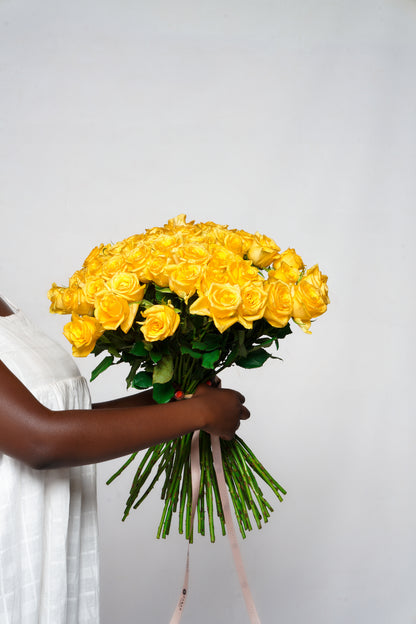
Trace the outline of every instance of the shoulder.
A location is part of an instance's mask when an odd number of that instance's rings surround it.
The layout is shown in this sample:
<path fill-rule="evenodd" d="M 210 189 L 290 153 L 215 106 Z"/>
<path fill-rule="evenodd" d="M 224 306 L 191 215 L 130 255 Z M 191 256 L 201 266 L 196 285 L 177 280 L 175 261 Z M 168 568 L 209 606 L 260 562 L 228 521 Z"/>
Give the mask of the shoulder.
<path fill-rule="evenodd" d="M 0 316 L 9 316 L 15 313 L 12 307 L 1 297 L 0 298 Z"/>

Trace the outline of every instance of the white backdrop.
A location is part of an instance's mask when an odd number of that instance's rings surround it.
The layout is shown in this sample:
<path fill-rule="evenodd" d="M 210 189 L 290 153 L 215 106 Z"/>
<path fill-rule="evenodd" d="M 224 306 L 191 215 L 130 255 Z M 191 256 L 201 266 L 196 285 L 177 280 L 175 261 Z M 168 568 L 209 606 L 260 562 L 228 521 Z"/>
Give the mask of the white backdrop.
<path fill-rule="evenodd" d="M 414 347 L 414 280 L 411 276 L 415 225 L 416 3 L 412 0 L 259 1 L 123 0 L 0 0 L 0 122 L 1 290 L 70 351 L 61 333 L 64 319 L 48 314 L 47 291 L 52 281 L 64 283 L 96 243 L 119 240 L 185 211 L 189 219 L 212 220 L 272 236 L 283 249 L 293 245 L 309 265 L 317 262 L 328 275 L 332 303 L 327 314 L 314 325 L 312 337 L 297 329 L 282 345 L 283 362 L 270 362 L 260 371 L 230 370 L 222 381 L 244 392 L 253 416 L 240 431 L 289 493 L 266 527 L 250 534 L 241 546 L 262 624 L 416 624 L 416 479 L 413 351 Z M 122 524 L 120 519 L 130 475 L 108 488 L 104 483 L 119 461 L 99 466 L 99 494 L 102 562 L 102 624 L 163 624 L 169 620 L 184 573 L 185 541 L 176 535 L 159 542 L 154 537 L 161 504 L 154 498 Z M 184 624 L 229 624 L 247 621 L 227 542 L 220 537 L 214 546 L 199 538 L 192 550 L 191 592 L 183 619 Z M 124 394 L 124 371 L 112 371 L 91 385 L 94 401 Z M 96 362 L 88 358 L 79 364 L 87 376 Z"/>

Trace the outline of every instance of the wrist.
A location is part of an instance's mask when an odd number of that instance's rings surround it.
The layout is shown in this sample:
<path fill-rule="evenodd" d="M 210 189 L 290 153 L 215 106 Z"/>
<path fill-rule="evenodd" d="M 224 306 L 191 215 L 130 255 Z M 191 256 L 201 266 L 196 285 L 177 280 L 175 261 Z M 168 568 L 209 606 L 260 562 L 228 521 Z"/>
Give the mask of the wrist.
<path fill-rule="evenodd" d="M 190 395 L 182 400 L 181 405 L 189 414 L 192 424 L 193 430 L 199 430 L 204 429 L 208 426 L 209 422 L 209 416 L 208 411 L 206 408 L 205 402 L 201 400 L 201 398 L 195 395 Z"/>

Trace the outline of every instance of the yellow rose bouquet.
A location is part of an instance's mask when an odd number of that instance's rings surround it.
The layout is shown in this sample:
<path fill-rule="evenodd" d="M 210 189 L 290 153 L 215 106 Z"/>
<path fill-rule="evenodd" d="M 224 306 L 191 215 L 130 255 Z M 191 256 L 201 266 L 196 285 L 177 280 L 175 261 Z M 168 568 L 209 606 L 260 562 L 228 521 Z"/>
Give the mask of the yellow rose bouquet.
<path fill-rule="evenodd" d="M 210 222 L 202 223 L 187 222 L 185 215 L 180 215 L 161 227 L 154 227 L 115 244 L 101 245 L 93 249 L 82 266 L 70 279 L 67 287 L 52 286 L 48 294 L 51 304 L 51 312 L 72 315 L 71 321 L 64 326 L 64 334 L 72 345 L 74 356 L 107 353 L 92 373 L 92 380 L 113 364 L 128 363 L 127 386 L 139 389 L 152 388 L 154 401 L 161 403 L 193 393 L 198 384 L 211 381 L 225 368 L 235 365 L 249 369 L 261 366 L 274 355 L 280 340 L 291 333 L 291 319 L 309 334 L 312 320 L 325 312 L 329 302 L 326 276 L 321 273 L 317 265 L 306 269 L 300 256 L 292 248 L 282 252 L 272 239 L 259 233 L 252 234 Z M 190 447 L 192 434 L 152 447 L 142 457 L 133 480 L 123 518 L 140 505 L 160 478 L 164 478 L 161 495 L 165 505 L 156 536 L 166 537 L 170 529 L 173 513 L 179 511 L 179 531 L 192 540 L 191 509 Z M 221 441 L 222 460 L 227 485 L 241 534 L 244 538 L 253 521 L 260 528 L 273 510 L 262 491 L 258 479 L 265 482 L 280 501 L 286 492 L 269 473 L 242 439 L 237 436 L 231 441 Z M 209 434 L 201 432 L 200 441 L 201 481 L 197 508 L 199 533 L 206 534 L 206 519 L 211 540 L 215 541 L 214 506 L 224 535 L 225 523 L 212 456 Z M 134 453 L 109 482 L 124 470 L 135 458 Z"/>

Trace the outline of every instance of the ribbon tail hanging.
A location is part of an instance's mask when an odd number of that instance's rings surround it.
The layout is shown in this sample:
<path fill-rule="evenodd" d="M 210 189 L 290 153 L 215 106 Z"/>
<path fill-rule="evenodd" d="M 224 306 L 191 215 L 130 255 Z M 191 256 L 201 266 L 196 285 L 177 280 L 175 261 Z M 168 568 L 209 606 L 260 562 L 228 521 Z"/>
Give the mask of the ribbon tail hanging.
<path fill-rule="evenodd" d="M 211 436 L 211 443 L 214 467 L 216 474 L 225 521 L 228 536 L 237 573 L 245 602 L 247 611 L 249 615 L 251 624 L 261 624 L 248 582 L 234 526 L 223 469 L 220 441 L 218 436 Z"/>

